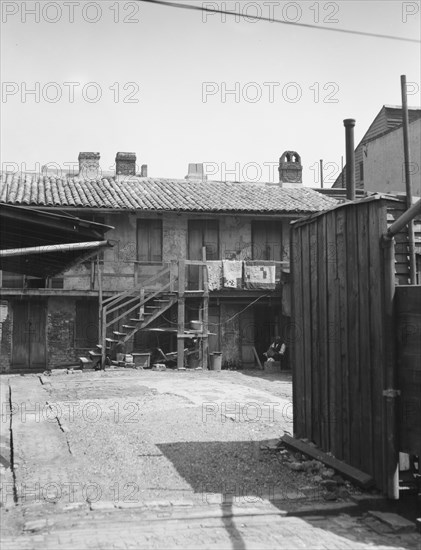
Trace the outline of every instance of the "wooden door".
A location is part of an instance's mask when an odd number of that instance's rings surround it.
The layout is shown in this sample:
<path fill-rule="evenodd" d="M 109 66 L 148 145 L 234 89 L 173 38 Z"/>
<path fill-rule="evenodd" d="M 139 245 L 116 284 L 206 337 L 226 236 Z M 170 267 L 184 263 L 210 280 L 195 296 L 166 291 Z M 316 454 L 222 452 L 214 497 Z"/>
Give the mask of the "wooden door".
<path fill-rule="evenodd" d="M 218 220 L 189 220 L 188 225 L 188 260 L 202 260 L 202 248 L 206 247 L 206 260 L 215 260 L 219 259 L 219 227 Z M 192 290 L 197 290 L 199 285 L 199 266 L 190 266 L 188 270 L 188 288 Z"/>
<path fill-rule="evenodd" d="M 13 322 L 12 357 L 12 367 L 22 369 L 46 369 L 46 306 L 45 302 L 39 301 L 23 301 L 14 303 Z"/>

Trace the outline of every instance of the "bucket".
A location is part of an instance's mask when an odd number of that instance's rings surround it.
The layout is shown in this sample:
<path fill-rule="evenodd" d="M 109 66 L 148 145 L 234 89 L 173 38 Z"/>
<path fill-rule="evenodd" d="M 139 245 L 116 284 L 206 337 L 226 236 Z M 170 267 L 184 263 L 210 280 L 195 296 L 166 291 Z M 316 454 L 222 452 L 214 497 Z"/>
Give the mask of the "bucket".
<path fill-rule="evenodd" d="M 202 322 L 198 320 L 192 320 L 194 321 L 190 321 L 191 330 L 200 331 L 202 330 Z"/>
<path fill-rule="evenodd" d="M 211 358 L 210 365 L 210 370 L 219 371 L 221 371 L 222 365 L 222 352 L 215 352 L 210 354 L 210 360 Z"/>

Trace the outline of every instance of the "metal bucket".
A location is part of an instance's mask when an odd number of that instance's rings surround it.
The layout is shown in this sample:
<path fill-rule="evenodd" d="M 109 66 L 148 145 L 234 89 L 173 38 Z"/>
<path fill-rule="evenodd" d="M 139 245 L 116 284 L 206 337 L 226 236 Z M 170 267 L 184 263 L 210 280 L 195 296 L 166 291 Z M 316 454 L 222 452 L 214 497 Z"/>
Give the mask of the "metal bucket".
<path fill-rule="evenodd" d="M 215 352 L 210 354 L 210 370 L 219 371 L 221 371 L 222 367 L 222 352 Z"/>

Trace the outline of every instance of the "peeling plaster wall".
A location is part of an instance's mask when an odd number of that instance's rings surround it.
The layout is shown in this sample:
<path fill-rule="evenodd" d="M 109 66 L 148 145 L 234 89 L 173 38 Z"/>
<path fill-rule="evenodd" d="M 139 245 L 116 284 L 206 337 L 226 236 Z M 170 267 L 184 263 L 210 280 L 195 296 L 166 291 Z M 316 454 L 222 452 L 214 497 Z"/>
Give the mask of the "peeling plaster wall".
<path fill-rule="evenodd" d="M 0 308 L 0 373 L 9 372 L 10 370 L 12 343 L 13 311 L 10 301 L 2 301 Z"/>
<path fill-rule="evenodd" d="M 104 259 L 103 268 L 103 290 L 121 291 L 129 289 L 152 276 L 162 268 L 162 264 L 145 265 L 135 264 L 137 257 L 136 241 L 137 219 L 157 219 L 157 214 L 147 213 L 125 213 L 105 214 L 105 223 L 116 227 L 107 233 L 107 239 L 114 241 L 114 247 L 104 249 L 103 254 Z M 224 259 L 245 260 L 252 258 L 252 245 L 251 220 L 259 218 L 244 216 L 225 216 L 218 216 L 219 226 L 220 258 Z M 207 215 L 166 213 L 162 215 L 163 227 L 163 262 L 177 261 L 181 258 L 187 258 L 188 236 L 188 219 L 213 219 L 217 216 Z M 90 290 L 91 281 L 91 262 L 87 261 L 66 272 L 64 276 L 64 290 Z M 285 253 L 289 255 L 289 221 L 279 221 L 282 223 L 283 245 Z M 97 277 L 93 289 L 98 290 Z"/>
<path fill-rule="evenodd" d="M 78 353 L 74 346 L 74 331 L 76 311 L 75 303 L 74 299 L 53 297 L 48 299 L 47 322 L 47 353 L 48 367 L 51 368 L 64 364 L 68 364 L 77 361 Z"/>

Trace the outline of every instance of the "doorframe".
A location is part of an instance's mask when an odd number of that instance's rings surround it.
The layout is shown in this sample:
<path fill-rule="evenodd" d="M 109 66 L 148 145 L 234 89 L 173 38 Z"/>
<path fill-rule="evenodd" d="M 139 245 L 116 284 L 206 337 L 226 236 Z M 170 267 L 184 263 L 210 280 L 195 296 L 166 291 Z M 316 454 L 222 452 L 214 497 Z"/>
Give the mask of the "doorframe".
<path fill-rule="evenodd" d="M 28 316 L 29 318 L 31 307 L 37 304 L 42 305 L 43 313 L 45 321 L 44 326 L 44 335 L 45 357 L 45 368 L 48 368 L 48 299 L 41 299 L 38 297 L 25 296 L 20 299 L 11 300 L 13 314 L 12 321 L 11 350 L 10 365 L 11 369 L 32 371 L 30 352 L 30 345 L 28 345 L 29 364 L 28 364 L 23 367 L 15 367 L 14 361 L 15 331 L 15 305 L 20 303 L 27 304 L 28 310 Z M 30 344 L 30 339 L 27 343 Z"/>

